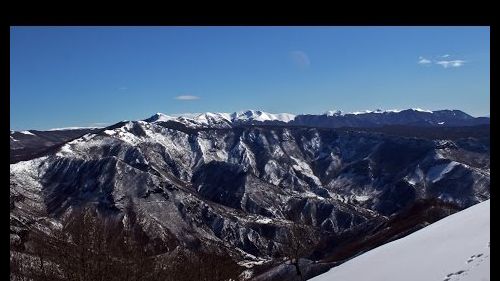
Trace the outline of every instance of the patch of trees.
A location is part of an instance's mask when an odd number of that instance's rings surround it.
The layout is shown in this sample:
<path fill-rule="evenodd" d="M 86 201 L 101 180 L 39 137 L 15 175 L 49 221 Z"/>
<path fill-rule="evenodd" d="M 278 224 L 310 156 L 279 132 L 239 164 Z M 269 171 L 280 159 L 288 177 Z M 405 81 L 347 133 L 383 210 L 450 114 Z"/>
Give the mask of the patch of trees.
<path fill-rule="evenodd" d="M 122 281 L 155 280 L 174 281 L 195 280 L 204 281 L 237 280 L 239 275 L 244 270 L 222 248 L 188 249 L 180 246 L 172 237 L 171 241 L 163 242 L 151 239 L 134 224 L 135 216 L 129 212 L 126 221 L 102 216 L 97 211 L 90 209 L 85 209 L 74 213 L 64 220 L 61 228 L 46 233 L 39 229 L 33 229 L 29 232 L 27 240 L 24 244 L 24 249 L 20 251 L 11 251 L 10 265 L 11 269 L 11 280 L 32 280 L 36 281 L 41 280 L 107 281 L 118 280 Z"/>

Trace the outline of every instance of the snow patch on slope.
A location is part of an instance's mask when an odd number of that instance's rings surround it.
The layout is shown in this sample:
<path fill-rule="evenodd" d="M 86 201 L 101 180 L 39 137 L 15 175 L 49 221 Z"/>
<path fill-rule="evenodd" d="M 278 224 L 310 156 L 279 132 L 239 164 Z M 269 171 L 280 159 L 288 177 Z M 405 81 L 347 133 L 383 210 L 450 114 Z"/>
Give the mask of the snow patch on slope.
<path fill-rule="evenodd" d="M 330 110 L 326 112 L 325 111 L 324 115 L 329 116 L 340 116 L 344 115 L 342 111 L 340 110 Z"/>
<path fill-rule="evenodd" d="M 350 114 L 357 115 L 361 114 L 374 113 L 382 114 L 383 113 L 392 113 L 390 112 L 397 113 L 403 111 L 398 109 L 393 109 L 385 110 L 378 109 L 374 110 L 369 110 L 353 112 L 347 113 Z"/>
<path fill-rule="evenodd" d="M 41 186 L 39 175 L 47 169 L 47 166 L 44 161 L 48 158 L 46 156 L 26 161 L 22 161 L 10 165 L 10 187 L 11 185 L 10 193 L 12 197 L 19 194 L 27 199 L 15 206 L 18 209 L 27 209 L 34 208 L 37 210 L 43 210 L 45 205 L 42 196 L 41 198 L 42 184 Z M 11 212 L 11 217 L 16 217 L 15 213 Z"/>
<path fill-rule="evenodd" d="M 13 164 L 10 164 L 10 170 L 11 174 L 29 174 L 34 177 L 37 177 L 38 168 L 43 161 L 48 158 L 45 156 L 43 157 L 42 157 L 27 161 L 21 161 L 17 163 Z"/>
<path fill-rule="evenodd" d="M 422 182 L 422 181 L 424 178 L 424 174 L 422 170 L 419 166 L 417 166 L 412 174 L 409 175 L 405 178 L 407 182 L 411 185 L 415 185 L 418 183 Z"/>
<path fill-rule="evenodd" d="M 412 108 L 412 110 L 422 112 L 433 113 L 433 111 L 419 108 Z"/>
<path fill-rule="evenodd" d="M 89 129 L 95 129 L 104 128 L 104 126 L 96 127 L 97 126 L 93 126 L 89 127 L 71 127 L 55 128 L 49 129 L 46 131 L 55 131 L 68 130 L 72 130 Z"/>
<path fill-rule="evenodd" d="M 307 163 L 298 158 L 296 158 L 292 156 L 290 156 L 291 159 L 295 161 L 296 164 L 292 165 L 292 168 L 302 173 L 312 179 L 316 185 L 320 186 L 321 184 L 320 180 L 319 180 L 310 167 Z"/>
<path fill-rule="evenodd" d="M 456 280 L 471 281 L 490 280 L 490 199 L 441 220 L 405 237 L 379 247 L 344 263 L 310 280 L 315 281 L 398 281 L 402 280 L 409 281 L 434 280 L 441 281 L 452 281 Z"/>
<path fill-rule="evenodd" d="M 428 170 L 426 179 L 431 182 L 433 183 L 437 182 L 443 178 L 443 176 L 447 174 L 453 170 L 456 166 L 460 165 L 460 163 L 453 161 L 450 162 L 445 164 L 443 164 L 437 165 L 432 167 Z"/>
<path fill-rule="evenodd" d="M 231 119 L 234 123 L 234 121 L 261 121 L 259 122 L 268 121 L 279 121 L 288 122 L 294 119 L 295 115 L 287 113 L 282 113 L 274 114 L 261 111 L 257 110 L 245 110 L 247 111 L 235 112 L 231 114 Z"/>
<path fill-rule="evenodd" d="M 153 122 L 164 122 L 172 120 L 178 118 L 176 117 L 175 117 L 163 114 L 164 113 L 156 113 L 156 114 L 152 116 Z"/>

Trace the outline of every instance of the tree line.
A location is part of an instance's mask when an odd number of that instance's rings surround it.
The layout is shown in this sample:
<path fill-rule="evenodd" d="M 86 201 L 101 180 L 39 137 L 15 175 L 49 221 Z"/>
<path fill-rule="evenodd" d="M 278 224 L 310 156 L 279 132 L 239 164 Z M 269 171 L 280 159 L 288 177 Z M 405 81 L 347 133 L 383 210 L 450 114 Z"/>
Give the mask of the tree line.
<path fill-rule="evenodd" d="M 40 229 L 31 229 L 24 244 L 24 249 L 17 251 L 11 251 L 10 266 L 11 280 L 21 281 L 49 281 L 67 280 L 74 281 L 111 281 L 115 280 L 126 281 L 153 281 L 158 280 L 171 281 L 207 281 L 236 280 L 243 270 L 223 248 L 201 249 L 194 251 L 181 246 L 175 241 L 160 242 L 152 240 L 134 224 L 135 216 L 129 212 L 126 224 L 121 220 L 115 220 L 104 217 L 95 210 L 89 209 L 85 209 L 74 212 L 63 221 L 62 228 L 47 233 Z"/>

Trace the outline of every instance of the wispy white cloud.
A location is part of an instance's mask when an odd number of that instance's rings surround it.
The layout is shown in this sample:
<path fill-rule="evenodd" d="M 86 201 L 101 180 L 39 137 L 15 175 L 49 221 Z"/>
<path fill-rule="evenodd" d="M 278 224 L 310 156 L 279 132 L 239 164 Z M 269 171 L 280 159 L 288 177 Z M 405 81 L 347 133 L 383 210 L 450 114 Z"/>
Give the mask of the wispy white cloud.
<path fill-rule="evenodd" d="M 427 64 L 430 64 L 431 62 L 431 60 L 425 58 L 421 56 L 420 55 L 418 62 L 418 64 L 425 64 L 423 65 Z"/>
<path fill-rule="evenodd" d="M 439 65 L 443 66 L 443 68 L 455 67 L 455 68 L 463 66 L 466 61 L 462 60 L 442 60 L 440 61 L 436 61 L 435 63 Z"/>
<path fill-rule="evenodd" d="M 128 87 L 122 86 L 123 87 L 119 87 L 118 90 L 123 90 L 121 91 L 125 90 L 128 90 Z"/>
<path fill-rule="evenodd" d="M 310 66 L 311 64 L 311 62 L 308 55 L 305 52 L 297 50 L 298 51 L 294 51 L 290 52 L 290 56 L 293 63 L 302 68 L 305 68 Z"/>
<path fill-rule="evenodd" d="M 422 56 L 420 56 L 417 63 L 421 65 L 425 65 L 429 66 L 433 64 L 440 65 L 444 68 L 457 68 L 463 66 L 466 62 L 465 60 L 459 59 L 450 59 L 451 55 L 447 54 L 442 55 L 436 56 L 435 60 L 428 59 Z"/>
<path fill-rule="evenodd" d="M 192 95 L 179 95 L 181 96 L 177 96 L 173 99 L 180 100 L 195 100 L 200 99 L 200 97 Z"/>

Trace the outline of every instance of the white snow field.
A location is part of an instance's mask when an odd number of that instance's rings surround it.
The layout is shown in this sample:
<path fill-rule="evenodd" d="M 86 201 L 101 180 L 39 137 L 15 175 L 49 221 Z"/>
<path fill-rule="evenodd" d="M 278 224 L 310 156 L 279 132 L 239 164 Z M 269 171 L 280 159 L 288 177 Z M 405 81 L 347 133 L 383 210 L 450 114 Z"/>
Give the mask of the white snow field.
<path fill-rule="evenodd" d="M 490 199 L 443 219 L 403 238 L 381 246 L 359 256 L 312 279 L 312 281 L 444 281 L 490 281 Z"/>

